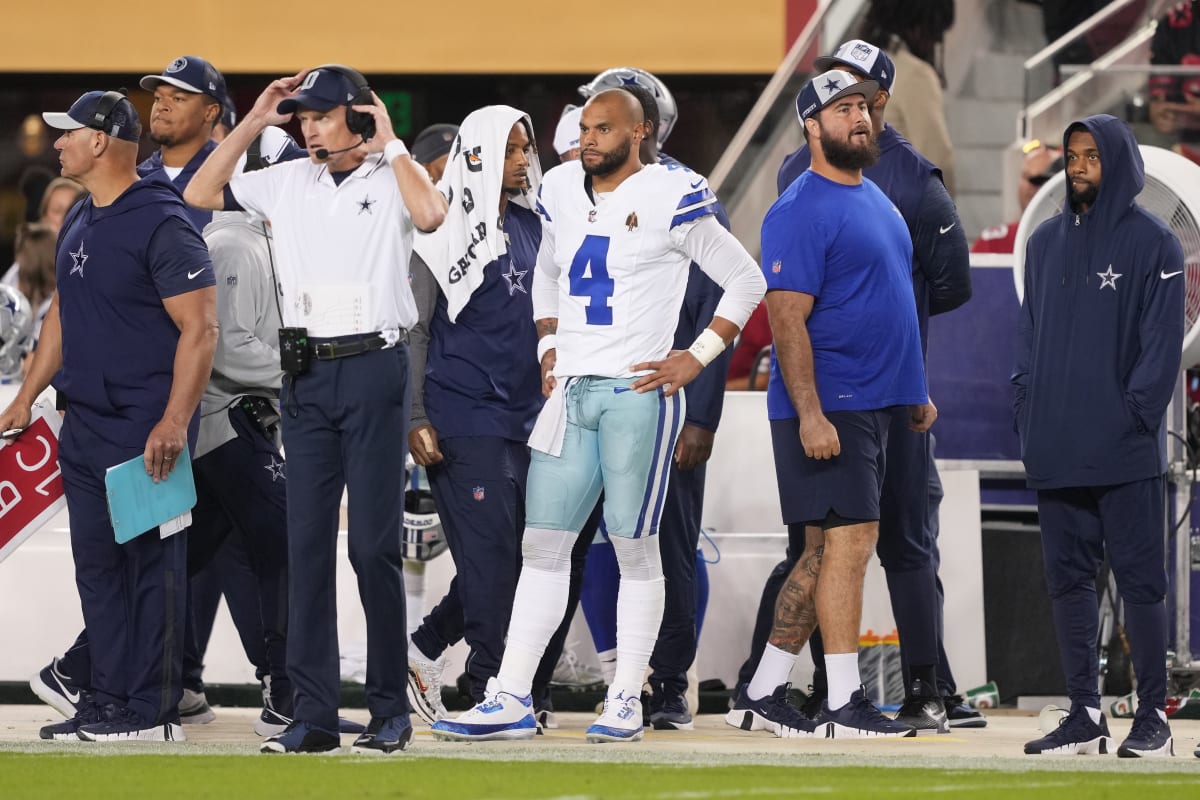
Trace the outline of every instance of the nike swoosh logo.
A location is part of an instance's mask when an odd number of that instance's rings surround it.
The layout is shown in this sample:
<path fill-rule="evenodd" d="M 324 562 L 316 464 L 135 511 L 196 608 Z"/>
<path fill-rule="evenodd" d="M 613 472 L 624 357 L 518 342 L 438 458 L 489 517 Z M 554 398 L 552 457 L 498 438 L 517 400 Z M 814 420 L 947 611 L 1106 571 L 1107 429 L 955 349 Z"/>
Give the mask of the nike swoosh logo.
<path fill-rule="evenodd" d="M 193 279 L 204 271 L 205 267 L 195 272 L 188 271 L 187 276 L 189 280 Z"/>
<path fill-rule="evenodd" d="M 613 390 L 614 394 L 618 394 L 626 392 L 631 391 L 631 387 L 614 387 Z"/>
<path fill-rule="evenodd" d="M 956 226 L 957 222 L 955 222 L 945 227 L 939 227 L 939 233 L 943 235 L 948 232 Z"/>
<path fill-rule="evenodd" d="M 79 690 L 72 692 L 69 688 L 58 676 L 52 668 L 51 673 L 61 693 L 74 705 L 79 704 L 81 693 Z"/>
<path fill-rule="evenodd" d="M 689 184 L 692 189 L 696 189 L 700 187 L 700 186 L 703 182 L 703 178 L 693 183 Z"/>
<path fill-rule="evenodd" d="M 1177 275 L 1182 274 L 1183 270 L 1177 271 L 1168 273 L 1160 270 L 1160 279 L 1168 279 Z"/>

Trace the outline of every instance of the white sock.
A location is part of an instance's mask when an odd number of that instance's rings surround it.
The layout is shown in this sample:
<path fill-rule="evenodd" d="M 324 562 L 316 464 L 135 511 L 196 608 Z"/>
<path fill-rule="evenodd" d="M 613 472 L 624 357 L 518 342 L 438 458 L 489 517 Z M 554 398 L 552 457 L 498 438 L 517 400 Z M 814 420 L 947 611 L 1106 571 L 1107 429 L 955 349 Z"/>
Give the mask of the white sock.
<path fill-rule="evenodd" d="M 825 654 L 825 663 L 828 682 L 828 709 L 835 710 L 841 708 L 849 703 L 852 693 L 860 688 L 861 682 L 858 664 L 858 654 L 856 652 L 843 654 Z"/>
<path fill-rule="evenodd" d="M 422 623 L 425 613 L 424 607 L 425 601 L 425 563 L 405 560 L 403 564 L 405 595 L 406 623 L 407 633 L 410 638 Z"/>
<path fill-rule="evenodd" d="M 617 651 L 615 648 L 598 653 L 598 656 L 603 679 L 606 686 L 611 685 L 615 679 L 617 658 Z"/>
<path fill-rule="evenodd" d="M 618 692 L 640 697 L 643 680 L 661 625 L 665 599 L 665 579 L 661 577 L 649 580 L 634 580 L 622 577 L 620 582 L 617 606 L 617 655 L 614 678 L 610 685 L 610 696 L 616 696 Z"/>
<path fill-rule="evenodd" d="M 524 565 L 521 571 L 514 599 L 504 654 L 497 678 L 503 691 L 522 697 L 531 694 L 532 680 L 548 642 L 564 618 L 569 590 L 570 571 L 551 572 Z"/>
<path fill-rule="evenodd" d="M 1102 716 L 1101 710 L 1097 708 L 1085 707 L 1093 724 L 1099 724 Z"/>
<path fill-rule="evenodd" d="M 778 686 L 789 681 L 792 670 L 798 659 L 798 654 L 791 654 L 771 644 L 767 643 L 757 668 L 752 679 L 747 688 L 747 698 L 755 700 L 763 698 L 773 693 Z"/>

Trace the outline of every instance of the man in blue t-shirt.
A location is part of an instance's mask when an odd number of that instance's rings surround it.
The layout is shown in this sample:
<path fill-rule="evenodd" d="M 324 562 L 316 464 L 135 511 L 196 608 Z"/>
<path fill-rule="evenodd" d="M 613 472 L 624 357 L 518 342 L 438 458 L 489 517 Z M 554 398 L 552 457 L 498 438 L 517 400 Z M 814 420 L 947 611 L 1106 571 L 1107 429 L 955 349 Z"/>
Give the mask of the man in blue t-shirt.
<path fill-rule="evenodd" d="M 768 285 L 767 302 L 776 346 L 767 398 L 784 523 L 816 526 L 798 563 L 782 589 L 779 608 L 796 610 L 778 616 L 754 678 L 739 694 L 726 722 L 746 730 L 767 729 L 779 736 L 912 736 L 913 727 L 885 718 L 864 694 L 858 674 L 857 649 L 865 568 L 876 544 L 887 437 L 893 413 L 904 413 L 915 430 L 927 430 L 937 415 L 927 396 L 911 277 L 912 241 L 898 208 L 861 172 L 878 158 L 868 106 L 879 86 L 875 81 L 858 81 L 847 72 L 832 69 L 812 79 L 797 96 L 797 111 L 812 154 L 812 166 L 785 191 L 763 220 L 762 262 Z M 787 680 L 798 654 L 819 620 L 825 641 L 829 696 L 814 720 L 786 704 Z"/>
<path fill-rule="evenodd" d="M 93 91 L 85 94 L 65 113 L 44 113 L 45 123 L 64 132 L 55 143 L 65 176 L 80 182 L 91 194 L 69 214 L 60 234 L 57 255 L 58 292 L 46 317 L 32 367 L 12 404 L 0 416 L 4 430 L 29 425 L 31 403 L 52 383 L 71 405 L 62 427 L 59 452 L 82 610 L 92 649 L 89 691 L 80 699 L 73 718 L 41 729 L 41 738 L 99 741 L 183 739 L 177 708 L 182 694 L 180 641 L 186 607 L 186 530 L 163 538 L 154 530 L 121 544 L 115 540 L 106 502 L 105 470 L 138 457 L 155 481 L 163 481 L 196 442 L 199 400 L 210 375 L 217 338 L 215 283 L 208 251 L 176 191 L 161 174 L 139 179 L 135 169 L 141 126 L 134 108 L 121 93 Z"/>

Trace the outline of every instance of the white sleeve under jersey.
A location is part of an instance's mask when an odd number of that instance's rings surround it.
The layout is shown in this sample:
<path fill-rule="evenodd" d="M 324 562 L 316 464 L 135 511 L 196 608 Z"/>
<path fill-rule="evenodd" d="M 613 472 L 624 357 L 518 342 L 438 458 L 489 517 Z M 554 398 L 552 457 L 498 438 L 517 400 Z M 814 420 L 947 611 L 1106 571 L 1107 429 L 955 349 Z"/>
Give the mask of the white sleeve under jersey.
<path fill-rule="evenodd" d="M 633 364 L 664 358 L 671 349 L 692 259 L 683 245 L 691 225 L 715 212 L 716 199 L 703 176 L 678 165 L 649 164 L 606 194 L 588 193 L 581 164 L 575 160 L 549 170 L 540 187 L 538 209 L 552 244 L 552 261 L 558 269 L 558 316 L 556 376 L 631 377 Z"/>

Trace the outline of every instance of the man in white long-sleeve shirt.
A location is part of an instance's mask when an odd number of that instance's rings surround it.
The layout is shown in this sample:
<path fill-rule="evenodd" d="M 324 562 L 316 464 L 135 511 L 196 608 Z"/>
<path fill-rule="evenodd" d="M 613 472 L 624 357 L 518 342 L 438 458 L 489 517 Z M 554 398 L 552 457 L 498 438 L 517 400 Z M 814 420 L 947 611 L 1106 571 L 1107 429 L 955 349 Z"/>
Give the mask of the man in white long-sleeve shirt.
<path fill-rule="evenodd" d="M 530 738 L 536 733 L 530 696 L 531 681 L 546 644 L 562 618 L 567 599 L 571 548 L 602 490 L 605 494 L 604 520 L 621 569 L 616 676 L 608 691 L 602 715 L 587 731 L 588 742 L 635 741 L 642 737 L 641 682 L 660 626 L 663 608 L 663 575 L 656 535 L 676 435 L 684 420 L 683 387 L 731 342 L 765 293 L 765 283 L 754 260 L 714 218 L 716 200 L 703 177 L 679 165 L 641 164 L 638 145 L 648 132 L 640 103 L 628 92 L 609 89 L 590 98 L 580 121 L 582 158 L 547 172 L 538 196 L 544 231 L 532 291 L 546 404 L 530 440 L 533 451 L 528 482 L 522 568 L 499 676 L 489 682 L 486 700 L 456 719 L 434 724 L 437 738 L 464 740 Z M 725 291 L 712 321 L 687 351 L 670 351 L 691 263 L 695 260 Z"/>

